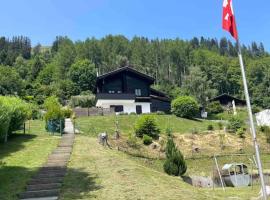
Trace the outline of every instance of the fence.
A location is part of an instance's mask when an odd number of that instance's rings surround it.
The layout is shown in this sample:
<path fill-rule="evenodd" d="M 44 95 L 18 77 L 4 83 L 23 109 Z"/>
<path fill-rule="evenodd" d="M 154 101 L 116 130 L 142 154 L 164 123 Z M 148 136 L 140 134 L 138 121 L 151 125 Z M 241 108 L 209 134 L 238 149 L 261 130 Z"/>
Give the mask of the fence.
<path fill-rule="evenodd" d="M 90 108 L 74 108 L 73 110 L 77 117 L 90 116 L 95 116 L 110 115 L 114 115 L 115 113 L 113 109 L 107 108 L 109 109 L 103 108 L 92 107 Z"/>

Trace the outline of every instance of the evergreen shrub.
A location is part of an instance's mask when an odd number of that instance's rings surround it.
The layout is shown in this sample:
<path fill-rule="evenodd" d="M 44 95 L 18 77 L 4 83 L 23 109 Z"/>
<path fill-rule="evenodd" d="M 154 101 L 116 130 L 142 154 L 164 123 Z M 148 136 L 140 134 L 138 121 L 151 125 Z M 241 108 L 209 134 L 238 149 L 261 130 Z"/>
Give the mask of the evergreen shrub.
<path fill-rule="evenodd" d="M 136 136 L 141 138 L 144 136 L 142 135 L 147 135 L 155 139 L 159 138 L 160 130 L 158 127 L 154 116 L 152 115 L 143 115 L 141 116 L 140 116 L 135 125 L 135 132 Z"/>
<path fill-rule="evenodd" d="M 184 158 L 182 154 L 177 148 L 172 138 L 170 137 L 169 136 L 167 143 L 165 151 L 166 153 L 166 158 L 165 162 L 163 166 L 164 170 L 167 174 L 176 176 L 180 176 L 184 175 L 187 169 L 187 166 L 185 162 Z"/>

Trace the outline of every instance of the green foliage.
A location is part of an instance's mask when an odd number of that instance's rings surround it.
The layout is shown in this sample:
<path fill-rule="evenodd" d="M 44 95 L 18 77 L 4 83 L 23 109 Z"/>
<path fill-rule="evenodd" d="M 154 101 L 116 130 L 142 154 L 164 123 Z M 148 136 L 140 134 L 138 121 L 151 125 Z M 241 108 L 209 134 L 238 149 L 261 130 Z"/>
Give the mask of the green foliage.
<path fill-rule="evenodd" d="M 152 137 L 151 137 L 147 135 L 143 135 L 143 143 L 146 145 L 150 145 L 152 142 Z"/>
<path fill-rule="evenodd" d="M 89 60 L 79 60 L 73 64 L 69 70 L 69 76 L 72 81 L 76 84 L 81 91 L 86 91 L 91 90 L 89 91 L 94 91 L 96 80 L 96 74 L 95 65 L 90 62 Z"/>
<path fill-rule="evenodd" d="M 147 135 L 155 139 L 159 137 L 160 129 L 159 129 L 155 119 L 154 116 L 150 115 L 143 115 L 141 116 L 140 116 L 135 125 L 135 133 L 137 137 L 143 137 L 143 135 Z"/>
<path fill-rule="evenodd" d="M 261 126 L 260 128 L 260 132 L 261 131 L 265 134 L 266 138 L 266 142 L 270 144 L 270 127 L 268 126 Z"/>
<path fill-rule="evenodd" d="M 7 136 L 13 132 L 20 129 L 25 121 L 31 117 L 31 107 L 27 103 L 20 99 L 16 97 L 0 96 L 0 137 L 5 137 L 5 140 L 7 140 Z"/>
<path fill-rule="evenodd" d="M 222 130 L 223 128 L 223 124 L 220 120 L 218 123 L 219 130 Z"/>
<path fill-rule="evenodd" d="M 62 109 L 63 115 L 65 118 L 71 118 L 73 114 L 73 110 L 72 109 L 68 107 L 65 107 Z"/>
<path fill-rule="evenodd" d="M 184 175 L 187 169 L 187 166 L 185 162 L 184 158 L 182 154 L 177 148 L 172 138 L 170 137 L 169 136 L 167 143 L 165 151 L 166 153 L 166 160 L 163 166 L 164 170 L 167 174 L 176 176 L 180 176 Z"/>
<path fill-rule="evenodd" d="M 13 69 L 9 67 L 1 66 L 0 67 L 0 95 L 14 95 L 21 94 L 23 87 L 24 89 L 24 85 L 23 81 L 17 72 Z"/>
<path fill-rule="evenodd" d="M 69 105 L 70 103 L 70 106 L 74 108 L 75 107 L 79 107 L 86 108 L 95 106 L 95 96 L 92 94 L 88 94 L 90 95 L 82 95 L 76 96 L 72 96 Z"/>
<path fill-rule="evenodd" d="M 189 96 L 181 96 L 172 101 L 172 113 L 176 115 L 177 117 L 192 118 L 196 116 L 198 114 L 199 108 L 198 104 L 194 98 Z"/>
<path fill-rule="evenodd" d="M 207 127 L 207 130 L 212 131 L 214 130 L 214 126 L 211 124 L 210 123 Z"/>
<path fill-rule="evenodd" d="M 136 138 L 133 134 L 129 134 L 127 141 L 127 143 L 130 147 L 135 148 L 139 147 L 138 146 L 138 142 L 137 137 Z"/>
<path fill-rule="evenodd" d="M 228 121 L 229 123 L 228 122 L 228 126 L 227 128 L 232 131 L 235 132 L 239 129 L 243 127 L 244 123 L 244 121 L 240 118 L 236 116 L 231 116 Z"/>
<path fill-rule="evenodd" d="M 61 128 L 64 128 L 63 119 L 64 121 L 64 113 L 57 97 L 53 96 L 52 96 L 48 98 L 47 98 L 44 103 L 44 106 L 46 110 L 45 119 L 46 124 L 45 126 L 46 130 L 49 130 L 49 125 L 54 126 L 56 126 L 55 130 L 60 131 L 59 127 L 62 126 Z M 60 124 L 61 122 L 61 125 Z"/>
<path fill-rule="evenodd" d="M 208 104 L 206 110 L 209 114 L 215 114 L 222 113 L 224 110 L 220 103 L 218 102 L 212 102 Z"/>
<path fill-rule="evenodd" d="M 238 137 L 244 139 L 245 137 L 245 132 L 244 128 L 239 128 L 238 130 L 237 128 L 236 134 Z"/>

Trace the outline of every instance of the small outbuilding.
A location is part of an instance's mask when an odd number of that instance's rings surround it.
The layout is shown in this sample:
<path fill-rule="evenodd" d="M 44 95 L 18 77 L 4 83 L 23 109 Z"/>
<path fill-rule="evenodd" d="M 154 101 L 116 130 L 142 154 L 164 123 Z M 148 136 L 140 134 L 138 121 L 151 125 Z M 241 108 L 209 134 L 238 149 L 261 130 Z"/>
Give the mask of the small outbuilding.
<path fill-rule="evenodd" d="M 233 100 L 236 106 L 246 106 L 246 101 L 244 100 L 239 99 L 228 94 L 223 94 L 221 95 L 220 95 L 209 100 L 210 102 L 214 102 L 216 101 L 220 103 L 221 105 L 225 106 L 232 105 Z"/>
<path fill-rule="evenodd" d="M 265 109 L 267 110 L 264 110 L 260 112 L 255 114 L 258 127 L 259 126 L 270 126 L 270 109 Z"/>

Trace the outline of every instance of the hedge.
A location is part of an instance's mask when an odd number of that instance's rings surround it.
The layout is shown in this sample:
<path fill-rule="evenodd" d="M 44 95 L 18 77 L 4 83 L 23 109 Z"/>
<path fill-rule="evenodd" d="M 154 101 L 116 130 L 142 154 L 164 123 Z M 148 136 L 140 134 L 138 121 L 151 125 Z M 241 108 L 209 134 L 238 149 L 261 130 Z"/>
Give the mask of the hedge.
<path fill-rule="evenodd" d="M 31 106 L 22 100 L 16 97 L 6 96 L 0 96 L 0 138 L 3 139 L 4 137 L 5 141 L 7 141 L 8 135 L 12 134 L 15 131 L 20 129 L 26 120 L 30 118 L 31 116 Z"/>

